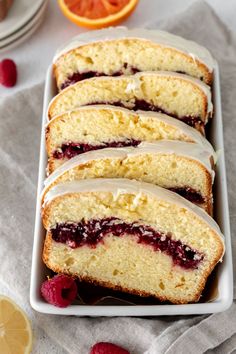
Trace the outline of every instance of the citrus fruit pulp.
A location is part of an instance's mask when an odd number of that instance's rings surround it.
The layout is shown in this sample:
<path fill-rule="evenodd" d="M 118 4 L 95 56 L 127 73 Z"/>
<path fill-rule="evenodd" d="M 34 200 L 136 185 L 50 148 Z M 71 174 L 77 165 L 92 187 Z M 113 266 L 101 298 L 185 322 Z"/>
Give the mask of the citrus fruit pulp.
<path fill-rule="evenodd" d="M 0 352 L 6 354 L 28 354 L 31 352 L 32 344 L 32 332 L 29 320 L 28 319 L 22 309 L 15 304 L 10 298 L 0 295 Z"/>
<path fill-rule="evenodd" d="M 89 28 L 100 28 L 109 26 L 114 25 L 120 22 L 129 16 L 133 11 L 139 0 L 57 0 L 64 15 L 77 25 Z"/>

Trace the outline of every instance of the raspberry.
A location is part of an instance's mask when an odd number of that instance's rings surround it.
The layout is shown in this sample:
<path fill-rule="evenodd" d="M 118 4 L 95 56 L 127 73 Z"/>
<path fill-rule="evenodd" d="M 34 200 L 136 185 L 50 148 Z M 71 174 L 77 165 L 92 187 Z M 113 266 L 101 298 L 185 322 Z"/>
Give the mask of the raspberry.
<path fill-rule="evenodd" d="M 43 283 L 41 287 L 41 293 L 44 299 L 49 303 L 55 306 L 62 307 L 66 307 L 71 304 L 74 299 L 76 298 L 77 292 L 77 286 L 74 279 L 68 276 L 61 274 L 62 275 L 59 274 L 48 280 L 44 282 Z"/>
<path fill-rule="evenodd" d="M 128 351 L 114 344 L 106 342 L 102 342 L 95 344 L 91 349 L 91 350 L 90 354 L 130 354 Z"/>
<path fill-rule="evenodd" d="M 0 63 L 0 83 L 5 86 L 8 87 L 12 87 L 16 84 L 17 78 L 17 70 L 16 65 L 14 61 L 10 59 L 5 59 L 1 62 Z"/>

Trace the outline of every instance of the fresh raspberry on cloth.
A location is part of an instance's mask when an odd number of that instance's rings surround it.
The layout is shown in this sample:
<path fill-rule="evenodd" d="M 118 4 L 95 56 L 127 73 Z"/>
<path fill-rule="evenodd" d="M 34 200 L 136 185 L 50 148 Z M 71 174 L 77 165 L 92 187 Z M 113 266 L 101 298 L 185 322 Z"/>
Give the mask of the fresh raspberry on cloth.
<path fill-rule="evenodd" d="M 114 344 L 106 342 L 102 342 L 95 344 L 91 349 L 90 354 L 130 354 L 128 351 Z"/>
<path fill-rule="evenodd" d="M 0 62 L 0 83 L 4 86 L 8 87 L 12 87 L 15 86 L 17 79 L 17 69 L 16 65 L 14 61 L 10 59 L 5 59 Z"/>
<path fill-rule="evenodd" d="M 41 287 L 41 293 L 44 299 L 49 303 L 55 306 L 61 307 L 65 307 L 69 306 L 76 297 L 77 295 L 77 287 L 76 283 L 74 279 L 68 276 L 61 274 L 62 275 L 59 274 L 48 280 L 44 282 L 43 283 Z"/>

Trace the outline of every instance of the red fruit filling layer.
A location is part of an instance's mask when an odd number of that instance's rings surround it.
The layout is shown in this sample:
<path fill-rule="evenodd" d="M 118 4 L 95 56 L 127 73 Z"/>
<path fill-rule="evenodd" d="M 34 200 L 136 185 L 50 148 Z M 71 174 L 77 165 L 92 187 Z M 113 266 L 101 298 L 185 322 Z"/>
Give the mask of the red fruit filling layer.
<path fill-rule="evenodd" d="M 141 71 L 140 70 L 134 67 L 130 66 L 129 67 L 127 63 L 124 63 L 123 67 L 124 68 L 112 74 L 113 75 L 108 75 L 104 73 L 100 72 L 93 71 L 89 71 L 80 73 L 81 72 L 75 72 L 71 75 L 67 77 L 66 81 L 61 85 L 60 90 L 62 90 L 71 85 L 83 80 L 94 77 L 107 76 L 114 76 L 112 77 L 120 76 L 126 74 L 126 71 L 128 67 L 128 72 L 131 76 L 132 75 L 136 73 Z M 182 74 L 186 74 L 185 72 L 179 71 L 175 71 L 178 73 Z M 203 78 L 200 79 L 203 80 Z"/>
<path fill-rule="evenodd" d="M 194 269 L 198 267 L 199 263 L 203 260 L 204 255 L 179 241 L 171 239 L 171 234 L 165 234 L 155 230 L 151 227 L 147 225 L 141 225 L 136 222 L 131 223 L 127 223 L 118 218 L 112 217 L 111 218 L 97 219 L 92 219 L 87 221 L 83 220 L 77 223 L 64 223 L 58 224 L 53 228 L 51 229 L 52 239 L 56 242 L 64 243 L 72 248 L 78 248 L 86 245 L 90 247 L 95 248 L 99 242 L 102 242 L 104 237 L 110 234 L 117 237 L 121 237 L 126 234 L 134 236 L 138 243 L 150 246 L 152 247 L 154 251 L 160 251 L 172 257 L 173 263 L 186 269 Z"/>
<path fill-rule="evenodd" d="M 124 68 L 112 74 L 113 75 L 108 75 L 104 73 L 100 72 L 93 71 L 89 71 L 81 73 L 80 72 L 76 72 L 71 75 L 67 77 L 66 81 L 61 85 L 60 90 L 62 90 L 67 87 L 79 81 L 94 77 L 107 76 L 111 76 L 115 77 L 116 76 L 120 76 L 125 74 L 125 69 L 126 71 L 128 67 L 129 73 L 131 75 L 132 75 L 140 71 L 139 69 L 130 66 L 129 67 L 127 63 L 124 63 L 123 67 Z"/>
<path fill-rule="evenodd" d="M 100 145 L 93 145 L 85 143 L 78 143 L 70 142 L 62 144 L 62 146 L 58 149 L 53 152 L 53 158 L 58 159 L 63 159 L 65 158 L 70 159 L 75 156 L 89 151 L 102 149 L 107 148 L 114 148 L 131 146 L 135 146 L 140 145 L 141 141 L 130 139 L 126 139 L 128 140 L 122 141 L 105 142 Z"/>
<path fill-rule="evenodd" d="M 204 197 L 198 192 L 195 190 L 189 187 L 184 187 L 186 188 L 170 188 L 168 189 L 180 195 L 186 199 L 187 199 L 192 202 L 200 204 L 204 203 L 205 201 Z"/>

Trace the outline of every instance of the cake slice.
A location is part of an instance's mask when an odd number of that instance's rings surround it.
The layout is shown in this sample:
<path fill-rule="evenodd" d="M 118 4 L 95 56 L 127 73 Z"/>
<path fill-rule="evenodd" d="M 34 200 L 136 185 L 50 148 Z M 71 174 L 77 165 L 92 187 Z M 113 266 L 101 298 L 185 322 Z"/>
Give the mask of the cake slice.
<path fill-rule="evenodd" d="M 171 72 L 144 72 L 130 76 L 108 77 L 98 77 L 84 80 L 68 87 L 53 98 L 49 105 L 48 112 L 49 120 L 57 115 L 61 114 L 74 109 L 78 107 L 93 104 L 110 104 L 135 110 L 153 111 L 165 113 L 173 117 L 177 118 L 202 131 L 212 113 L 211 93 L 209 87 L 202 82 L 187 75 L 173 73 Z"/>
<path fill-rule="evenodd" d="M 42 196 L 57 184 L 73 181 L 95 178 L 126 178 L 133 179 L 150 183 L 172 190 L 205 209 L 210 215 L 212 212 L 212 186 L 214 179 L 214 172 L 212 169 L 212 154 L 208 151 L 204 150 L 201 145 L 177 141 L 168 141 L 165 140 L 154 143 L 141 143 L 138 147 L 114 148 L 107 148 L 100 150 L 88 152 L 74 157 L 60 167 L 45 180 L 45 187 Z"/>
<path fill-rule="evenodd" d="M 209 87 L 199 80 L 186 75 L 169 72 L 143 72 L 131 76 L 109 77 L 98 77 L 84 80 L 68 87 L 55 96 L 49 104 L 48 113 L 49 120 L 55 116 L 74 109 L 78 107 L 93 104 L 110 104 L 135 110 L 154 111 L 165 113 L 173 117 L 177 118 L 198 129 L 204 131 L 204 127 L 212 113 L 211 93 Z"/>
<path fill-rule="evenodd" d="M 73 39 L 68 43 L 58 50 L 54 58 L 54 72 L 59 90 L 63 89 L 71 84 L 84 79 L 96 76 L 118 76 L 124 74 L 129 75 L 141 71 L 166 71 L 181 72 L 197 78 L 208 84 L 212 83 L 212 75 L 215 64 L 215 61 L 207 49 L 194 42 L 185 39 L 167 32 L 162 31 L 142 29 L 128 29 L 124 27 L 115 27 L 81 34 Z"/>
<path fill-rule="evenodd" d="M 88 151 L 111 147 L 137 146 L 143 141 L 153 142 L 164 139 L 171 140 L 177 140 L 197 143 L 214 156 L 214 150 L 208 141 L 195 129 L 178 120 L 161 113 L 138 111 L 136 112 L 121 108 L 107 105 L 98 105 L 82 107 L 70 112 L 62 114 L 52 119 L 48 124 L 46 128 L 46 147 L 49 158 L 48 163 L 48 171 L 51 173 L 70 158 Z"/>
<path fill-rule="evenodd" d="M 43 259 L 46 265 L 55 272 L 76 276 L 83 280 L 101 285 L 106 287 L 144 296 L 152 295 L 159 299 L 181 304 L 198 301 L 205 285 L 207 278 L 217 263 L 222 259 L 224 251 L 224 239 L 217 224 L 207 213 L 178 195 L 165 189 L 142 182 L 133 181 L 125 179 L 95 179 L 61 184 L 56 186 L 47 193 L 42 210 L 43 224 L 47 231 L 43 254 Z"/>

